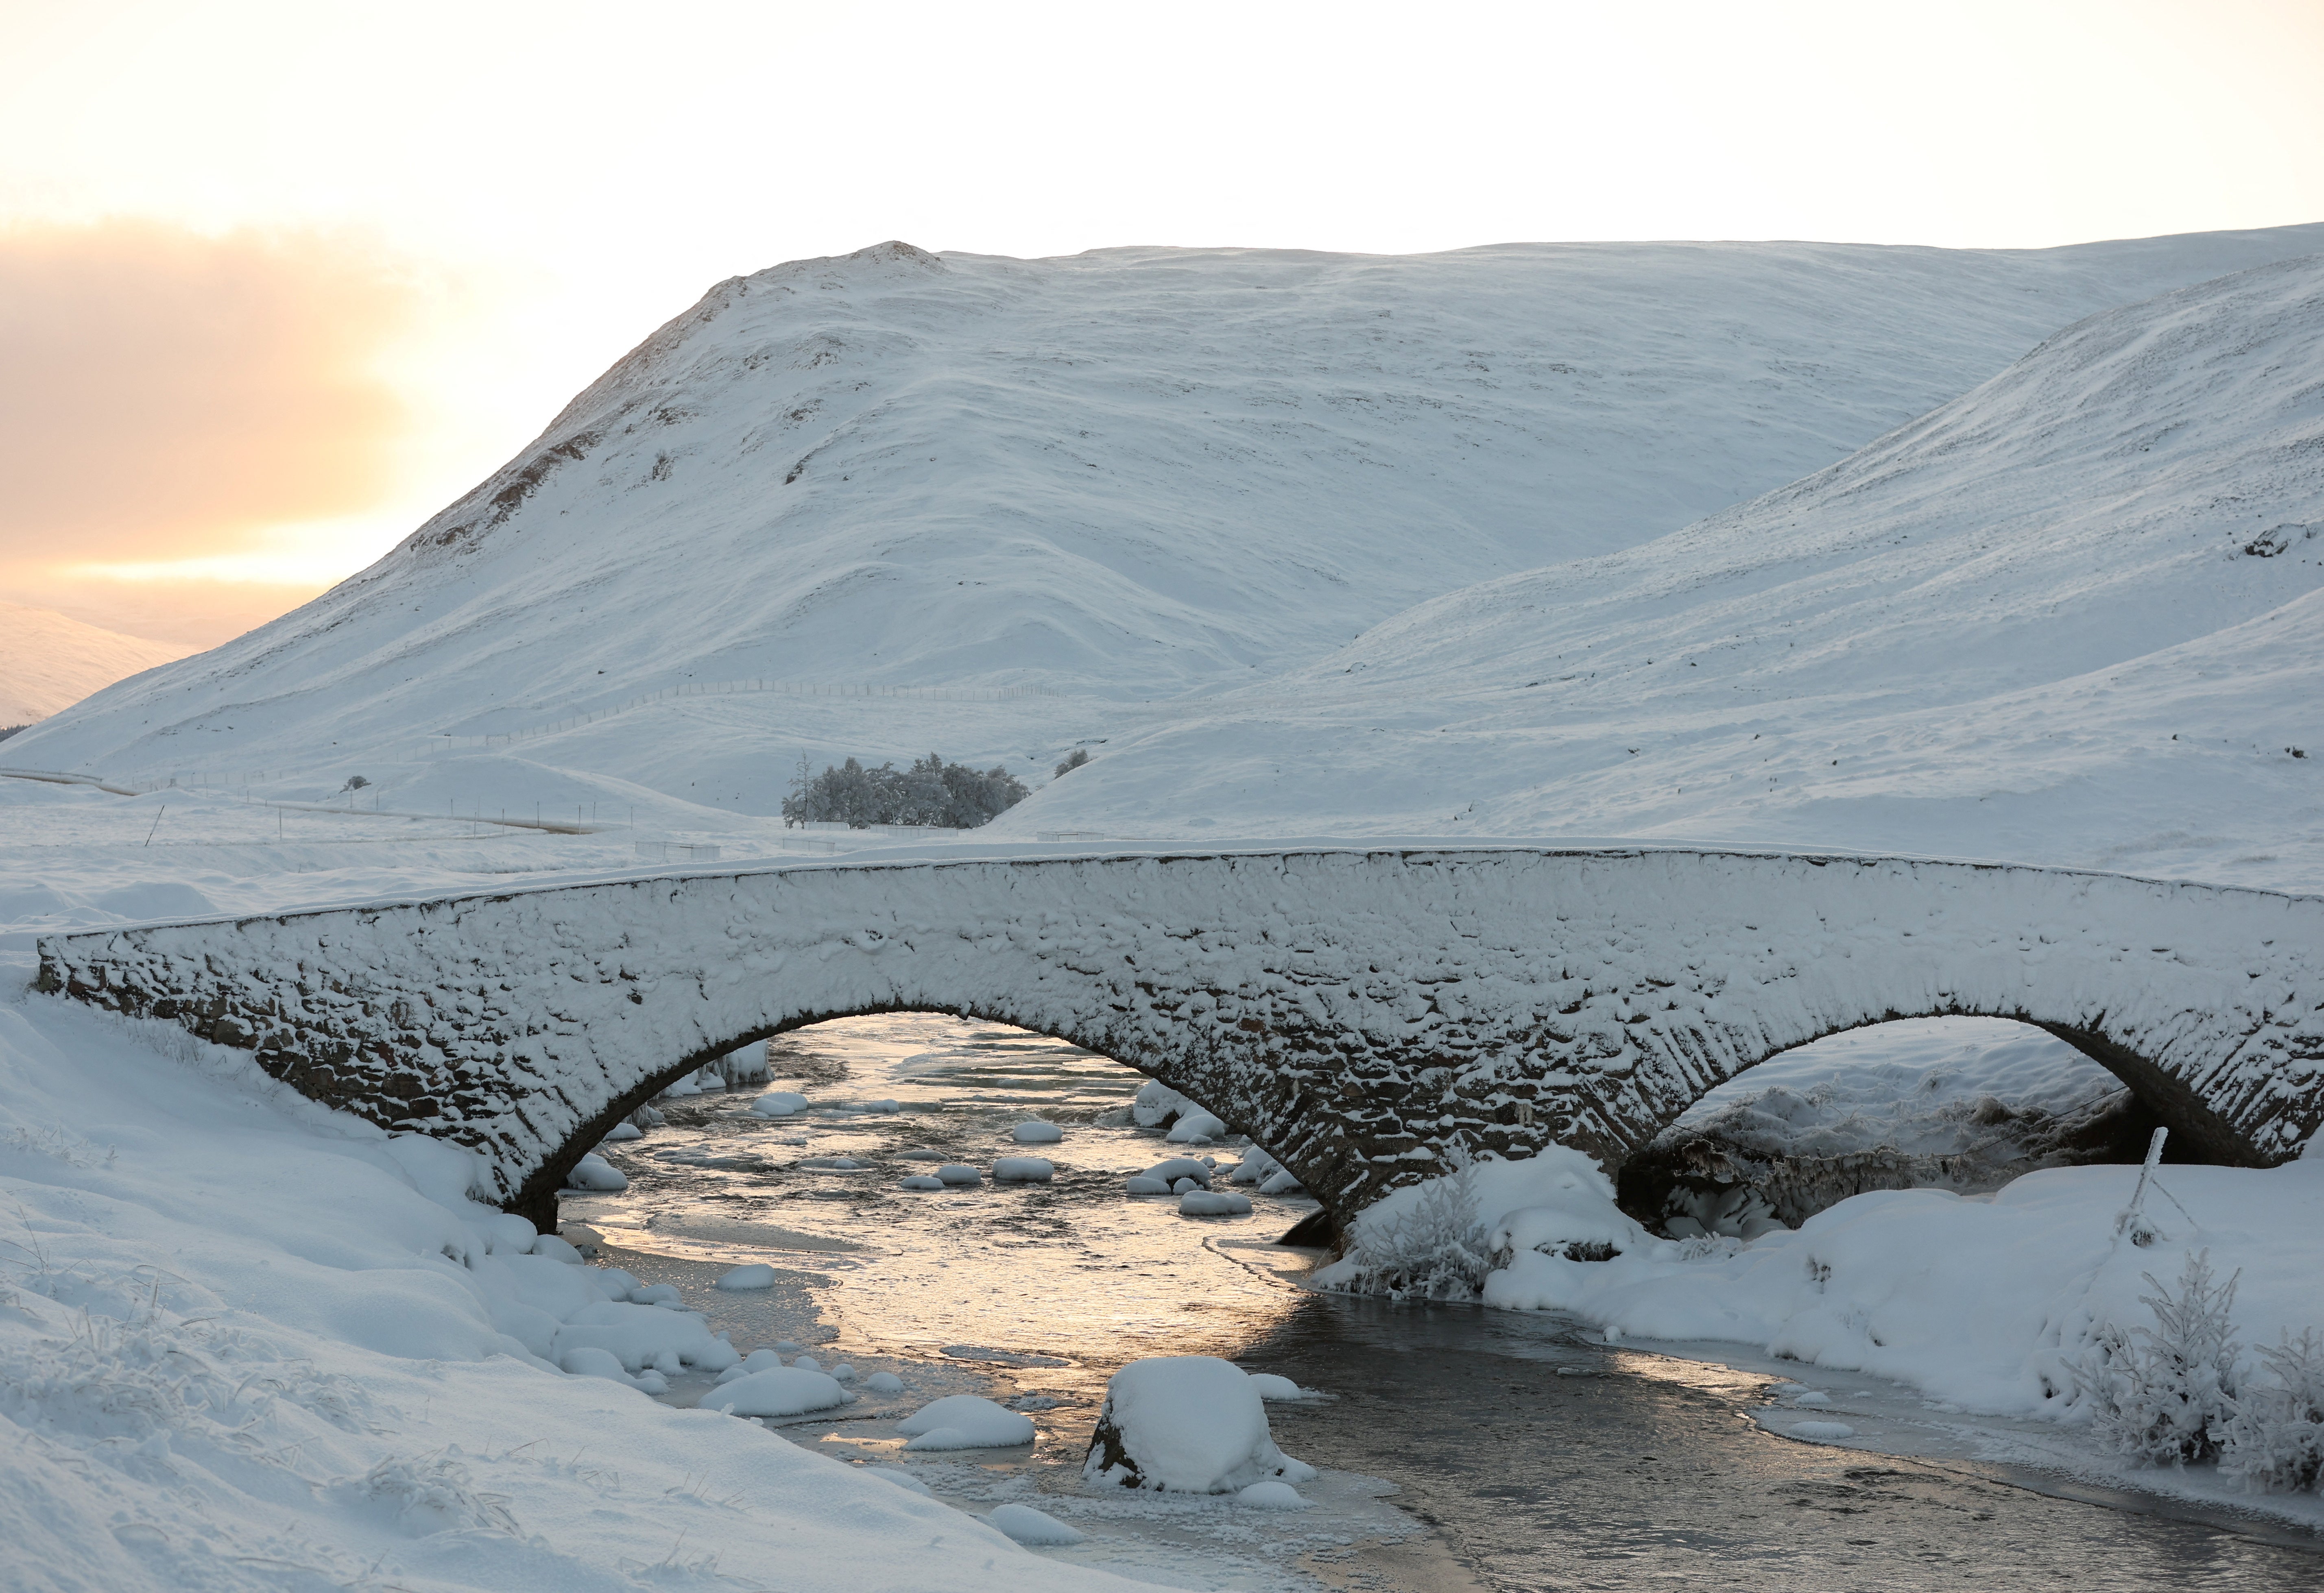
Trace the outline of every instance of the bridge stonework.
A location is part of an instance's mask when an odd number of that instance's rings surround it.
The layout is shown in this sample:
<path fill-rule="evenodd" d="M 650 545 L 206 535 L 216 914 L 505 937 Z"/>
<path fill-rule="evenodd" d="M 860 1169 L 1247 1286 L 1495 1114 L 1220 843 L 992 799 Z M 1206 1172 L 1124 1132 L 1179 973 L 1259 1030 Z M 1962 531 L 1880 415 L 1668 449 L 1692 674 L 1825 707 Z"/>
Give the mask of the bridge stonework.
<path fill-rule="evenodd" d="M 2266 1165 L 2298 1156 L 2324 1117 L 2324 898 L 2016 866 L 1661 847 L 1354 847 L 820 864 L 621 879 L 492 895 L 68 935 L 42 942 L 42 988 L 129 1014 L 174 1019 L 208 1041 L 242 1049 L 302 1093 L 389 1128 L 438 1135 L 482 1153 L 491 1199 L 544 1220 L 568 1169 L 624 1115 L 684 1073 L 748 1041 L 835 1017 L 904 1008 L 951 1012 L 1036 1029 L 1114 1057 L 1188 1095 L 1279 1157 L 1341 1221 L 1397 1186 L 1434 1174 L 1448 1147 L 1517 1157 L 1556 1141 L 1596 1155 L 1609 1171 L 1711 1087 L 1776 1053 L 1834 1032 L 1900 1017 L 1987 1014 L 2037 1024 L 2100 1061 L 2210 1160 Z"/>

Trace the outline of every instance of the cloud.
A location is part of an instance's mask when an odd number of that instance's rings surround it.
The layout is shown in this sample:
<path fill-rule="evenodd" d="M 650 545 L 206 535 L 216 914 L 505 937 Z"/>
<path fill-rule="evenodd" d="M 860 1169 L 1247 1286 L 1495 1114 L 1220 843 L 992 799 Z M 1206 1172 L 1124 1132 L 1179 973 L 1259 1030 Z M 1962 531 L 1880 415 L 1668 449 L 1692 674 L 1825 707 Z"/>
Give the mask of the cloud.
<path fill-rule="evenodd" d="M 114 220 L 93 225 L 0 227 L 0 573 L 16 585 L 76 566 L 217 557 L 263 547 L 265 527 L 351 515 L 376 505 L 389 491 L 411 414 L 377 366 L 421 312 L 420 298 L 397 260 L 340 235 L 241 232 L 214 237 L 150 220 Z"/>

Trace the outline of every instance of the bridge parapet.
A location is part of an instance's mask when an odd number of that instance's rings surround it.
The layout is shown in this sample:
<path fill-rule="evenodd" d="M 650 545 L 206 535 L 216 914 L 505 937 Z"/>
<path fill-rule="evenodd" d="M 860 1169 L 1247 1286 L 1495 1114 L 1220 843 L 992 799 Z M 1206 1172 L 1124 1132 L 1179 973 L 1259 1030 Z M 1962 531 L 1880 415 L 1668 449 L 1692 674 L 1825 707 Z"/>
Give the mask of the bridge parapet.
<path fill-rule="evenodd" d="M 1345 847 L 1001 860 L 829 863 L 619 879 L 521 891 L 54 936 L 41 943 L 42 988 L 122 1012 L 177 1020 L 205 1039 L 241 1048 L 301 1092 L 392 1129 L 441 1135 L 483 1154 L 493 1199 L 542 1219 L 567 1170 L 613 1123 L 673 1078 L 747 1041 L 835 1017 L 904 1008 L 953 1012 L 1039 1030 L 1115 1057 L 1194 1099 L 1276 1155 L 1342 1220 L 1397 1186 L 1434 1174 L 1448 1149 L 1518 1157 L 1555 1141 L 1597 1155 L 1609 1171 L 1711 1087 L 1775 1053 L 1840 1030 L 1896 1017 L 1969 1013 L 2023 1019 L 2064 1037 L 2116 1072 L 2185 1139 L 2216 1160 L 2264 1165 L 2296 1156 L 2324 1119 L 2324 899 L 2028 867 L 1675 847 Z"/>

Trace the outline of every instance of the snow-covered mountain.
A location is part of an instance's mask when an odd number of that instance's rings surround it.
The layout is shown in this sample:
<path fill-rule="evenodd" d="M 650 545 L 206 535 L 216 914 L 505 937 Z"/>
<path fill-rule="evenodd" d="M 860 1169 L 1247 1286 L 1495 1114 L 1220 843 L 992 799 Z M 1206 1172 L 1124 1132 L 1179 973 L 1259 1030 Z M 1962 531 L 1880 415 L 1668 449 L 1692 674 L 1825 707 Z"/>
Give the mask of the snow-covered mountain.
<path fill-rule="evenodd" d="M 1678 836 L 2028 858 L 2315 888 L 2324 870 L 2324 256 L 2255 269 L 2092 318 L 2051 337 L 1992 381 L 1808 478 L 1637 548 L 1488 582 L 1416 606 L 1321 661 L 1139 734 L 1001 822 L 1129 833 L 1456 833 Z"/>
<path fill-rule="evenodd" d="M 1038 262 L 930 254 L 897 244 L 724 282 L 585 391 L 528 450 L 371 568 L 290 616 L 180 667 L 111 692 L 32 734 L 21 757 L 128 777 L 188 768 L 334 768 L 432 732 L 506 732 L 606 708 L 658 687 L 767 677 L 890 686 L 1030 684 L 1118 703 L 1222 690 L 1313 659 L 1416 601 L 1551 562 L 1622 550 L 1818 468 L 1986 378 L 2054 328 L 2098 309 L 2236 268 L 2324 246 L 2324 226 L 2009 253 L 1809 244 L 1511 245 L 1414 259 L 1139 248 Z M 538 751 L 546 762 L 765 810 L 799 749 L 926 750 L 1038 760 L 1060 740 L 1108 732 L 1102 717 L 1038 713 L 988 729 L 908 714 L 828 723 L 774 697 L 712 731 L 671 714 L 631 716 L 621 733 Z M 734 763 L 741 746 L 767 749 L 768 769 Z"/>
<path fill-rule="evenodd" d="M 113 683 L 188 655 L 189 648 L 122 634 L 78 621 L 51 610 L 0 601 L 0 727 L 41 720 Z"/>

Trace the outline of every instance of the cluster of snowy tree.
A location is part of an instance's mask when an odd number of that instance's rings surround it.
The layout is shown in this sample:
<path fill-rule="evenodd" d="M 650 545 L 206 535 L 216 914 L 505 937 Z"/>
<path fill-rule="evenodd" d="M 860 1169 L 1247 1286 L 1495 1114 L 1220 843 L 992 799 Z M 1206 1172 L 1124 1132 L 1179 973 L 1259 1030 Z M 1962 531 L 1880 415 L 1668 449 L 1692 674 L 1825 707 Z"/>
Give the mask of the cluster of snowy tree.
<path fill-rule="evenodd" d="M 2231 1314 L 2236 1279 L 2216 1285 L 2205 1252 L 2189 1256 L 2176 1294 L 2145 1274 L 2155 1294 L 2140 1297 L 2155 1315 L 2156 1326 L 2124 1331 L 2111 1325 L 2102 1328 L 2074 1370 L 2079 1396 L 2090 1399 L 2099 1436 L 2144 1463 L 2177 1466 L 2215 1462 L 2224 1474 L 2256 1490 L 2315 1490 L 2324 1476 L 2324 1338 L 2312 1328 L 2273 1347 L 2256 1346 L 2257 1372 L 2248 1377 Z"/>
<path fill-rule="evenodd" d="M 859 829 L 875 824 L 958 828 L 978 827 L 1025 797 L 1028 789 L 1000 766 L 980 772 L 932 753 L 900 771 L 890 763 L 868 770 L 855 758 L 811 776 L 804 760 L 792 790 L 780 806 L 785 824 L 844 823 Z"/>
<path fill-rule="evenodd" d="M 12 725 L 0 725 L 0 741 L 4 741 L 20 732 L 29 728 L 29 724 L 14 724 Z"/>

